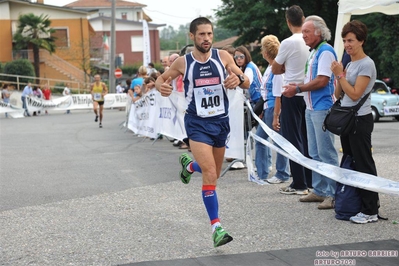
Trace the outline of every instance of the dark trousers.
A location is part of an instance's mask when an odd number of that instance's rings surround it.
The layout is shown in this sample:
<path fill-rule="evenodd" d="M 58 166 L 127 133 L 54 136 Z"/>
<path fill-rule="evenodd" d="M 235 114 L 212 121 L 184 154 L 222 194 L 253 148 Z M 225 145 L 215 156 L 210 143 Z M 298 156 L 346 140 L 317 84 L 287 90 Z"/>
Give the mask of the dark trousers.
<path fill-rule="evenodd" d="M 372 114 L 363 116 L 359 116 L 355 133 L 345 136 L 341 136 L 341 143 L 344 155 L 345 154 L 351 155 L 355 162 L 355 169 L 356 171 L 373 175 L 377 175 L 375 163 L 372 156 L 371 146 L 371 135 L 374 126 Z M 379 202 L 379 198 L 378 193 L 362 189 L 359 190 L 362 200 L 361 212 L 368 215 L 373 215 L 378 214 Z"/>
<path fill-rule="evenodd" d="M 305 156 L 309 158 L 308 149 L 305 116 L 306 105 L 302 96 L 296 96 L 289 98 L 281 95 L 281 112 L 280 116 L 281 134 L 286 139 L 292 144 Z M 296 189 L 306 189 L 312 186 L 312 175 L 310 170 L 297 163 L 289 160 L 290 169 L 293 180 L 289 187 Z"/>

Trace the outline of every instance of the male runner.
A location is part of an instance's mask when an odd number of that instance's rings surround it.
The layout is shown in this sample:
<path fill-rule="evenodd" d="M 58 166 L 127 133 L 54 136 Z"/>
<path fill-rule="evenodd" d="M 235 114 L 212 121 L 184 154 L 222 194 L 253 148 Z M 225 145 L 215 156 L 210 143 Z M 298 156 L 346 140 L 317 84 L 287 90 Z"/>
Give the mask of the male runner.
<path fill-rule="evenodd" d="M 95 122 L 99 121 L 98 120 L 98 113 L 97 109 L 99 109 L 100 122 L 99 123 L 99 128 L 102 128 L 103 109 L 104 101 L 104 96 L 109 92 L 105 83 L 101 82 L 101 78 L 98 74 L 94 76 L 95 82 L 91 84 L 91 92 L 93 103 L 93 108 L 95 115 Z"/>
<path fill-rule="evenodd" d="M 194 51 L 176 59 L 169 69 L 156 80 L 156 87 L 164 97 L 170 96 L 172 89 L 171 81 L 182 74 L 185 94 L 188 105 L 184 119 L 186 131 L 189 141 L 190 147 L 198 165 L 201 169 L 203 182 L 202 189 L 202 195 L 204 204 L 210 219 L 213 232 L 214 248 L 223 245 L 234 239 L 221 227 L 218 212 L 218 201 L 216 191 L 217 180 L 220 174 L 224 157 L 226 138 L 230 131 L 228 113 L 229 104 L 225 89 L 233 89 L 237 86 L 244 88 L 249 88 L 249 80 L 236 65 L 231 55 L 227 51 L 212 49 L 213 33 L 213 25 L 207 18 L 199 17 L 192 21 L 190 25 L 190 38 L 194 43 Z M 194 163 L 188 155 L 182 155 L 179 160 L 182 165 L 180 176 L 183 183 L 187 184 L 190 180 Z"/>

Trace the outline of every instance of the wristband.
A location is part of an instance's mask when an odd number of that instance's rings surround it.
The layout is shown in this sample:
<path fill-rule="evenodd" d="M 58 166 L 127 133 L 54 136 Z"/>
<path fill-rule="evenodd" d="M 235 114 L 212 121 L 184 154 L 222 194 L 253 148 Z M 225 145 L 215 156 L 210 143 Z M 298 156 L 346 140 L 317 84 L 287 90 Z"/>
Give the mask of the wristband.
<path fill-rule="evenodd" d="M 345 73 L 343 71 L 341 74 L 337 75 L 336 79 L 337 77 L 337 80 L 339 80 L 344 77 L 345 77 Z"/>

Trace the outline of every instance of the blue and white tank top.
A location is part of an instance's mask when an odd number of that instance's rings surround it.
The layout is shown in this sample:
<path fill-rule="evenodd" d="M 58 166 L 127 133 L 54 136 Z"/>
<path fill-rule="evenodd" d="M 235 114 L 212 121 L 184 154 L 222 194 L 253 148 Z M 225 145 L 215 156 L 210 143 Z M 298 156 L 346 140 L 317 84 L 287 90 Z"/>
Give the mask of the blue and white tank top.
<path fill-rule="evenodd" d="M 218 50 L 211 48 L 211 55 L 206 62 L 200 62 L 195 59 L 191 53 L 185 55 L 186 68 L 183 80 L 186 102 L 187 100 L 188 107 L 186 111 L 186 115 L 194 116 L 199 118 L 215 120 L 228 117 L 228 111 L 229 105 L 227 95 L 223 83 L 226 77 L 226 73 L 225 68 L 220 58 Z"/>

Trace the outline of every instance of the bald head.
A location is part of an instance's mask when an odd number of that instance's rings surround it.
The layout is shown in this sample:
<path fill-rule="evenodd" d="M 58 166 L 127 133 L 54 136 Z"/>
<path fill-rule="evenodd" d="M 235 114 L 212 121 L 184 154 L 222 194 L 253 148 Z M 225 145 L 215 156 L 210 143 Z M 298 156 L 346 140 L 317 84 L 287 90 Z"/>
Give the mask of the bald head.
<path fill-rule="evenodd" d="M 169 65 L 171 65 L 179 56 L 179 54 L 175 53 L 169 56 Z"/>

